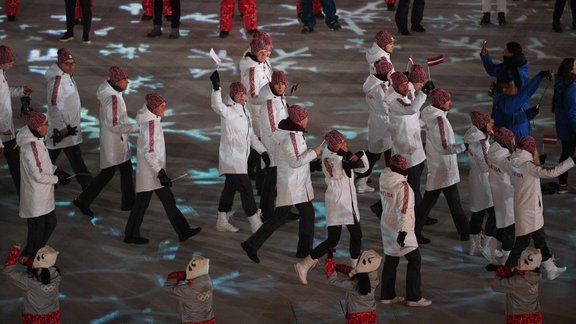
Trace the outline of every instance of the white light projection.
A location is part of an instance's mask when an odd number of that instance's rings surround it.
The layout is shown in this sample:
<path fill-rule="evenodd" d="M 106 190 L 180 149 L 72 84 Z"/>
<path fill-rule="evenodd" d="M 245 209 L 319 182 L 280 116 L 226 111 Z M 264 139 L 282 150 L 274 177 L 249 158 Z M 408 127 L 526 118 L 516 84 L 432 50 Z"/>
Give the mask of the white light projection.
<path fill-rule="evenodd" d="M 226 72 L 230 74 L 235 75 L 238 73 L 236 65 L 233 58 L 229 57 L 227 52 L 224 48 L 220 50 L 215 50 L 217 55 L 221 59 L 221 63 L 218 67 L 218 71 L 222 72 Z M 203 69 L 201 68 L 190 68 L 189 71 L 193 78 L 197 79 L 210 74 L 216 69 L 214 68 Z M 197 49 L 191 49 L 192 54 L 187 57 L 193 59 L 206 59 L 212 61 L 209 51 L 205 51 Z"/>
<path fill-rule="evenodd" d="M 120 55 L 120 57 L 125 59 L 132 60 L 140 57 L 139 54 L 142 53 L 149 53 L 150 45 L 146 44 L 139 44 L 138 47 L 129 46 L 125 46 L 121 43 L 111 43 L 106 45 L 106 49 L 99 51 L 102 56 L 116 55 Z"/>
<path fill-rule="evenodd" d="M 129 79 L 128 88 L 124 92 L 125 96 L 132 93 L 138 93 L 140 89 L 148 89 L 155 90 L 159 89 L 164 88 L 164 83 L 154 81 L 153 76 L 144 76 L 138 75 L 133 79 Z"/>

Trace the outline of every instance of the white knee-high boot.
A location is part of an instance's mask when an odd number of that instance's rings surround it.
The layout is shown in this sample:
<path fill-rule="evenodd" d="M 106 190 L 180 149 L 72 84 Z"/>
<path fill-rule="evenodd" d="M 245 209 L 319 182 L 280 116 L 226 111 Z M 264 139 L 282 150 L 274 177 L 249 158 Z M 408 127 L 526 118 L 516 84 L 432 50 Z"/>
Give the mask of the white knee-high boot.
<path fill-rule="evenodd" d="M 231 213 L 229 217 L 228 213 L 224 212 L 218 212 L 218 217 L 216 226 L 216 230 L 222 232 L 237 232 L 239 229 L 235 227 L 229 223 L 229 218 L 231 215 Z"/>
<path fill-rule="evenodd" d="M 294 264 L 294 268 L 298 277 L 299 281 L 303 284 L 306 285 L 308 284 L 307 279 L 307 273 L 311 268 L 315 266 L 318 261 L 318 260 L 313 259 L 309 254 L 305 259 L 298 263 Z"/>
<path fill-rule="evenodd" d="M 261 211 L 259 208 L 254 215 L 248 217 L 249 222 L 250 224 L 252 233 L 254 233 L 259 229 L 262 224 L 261 215 Z"/>

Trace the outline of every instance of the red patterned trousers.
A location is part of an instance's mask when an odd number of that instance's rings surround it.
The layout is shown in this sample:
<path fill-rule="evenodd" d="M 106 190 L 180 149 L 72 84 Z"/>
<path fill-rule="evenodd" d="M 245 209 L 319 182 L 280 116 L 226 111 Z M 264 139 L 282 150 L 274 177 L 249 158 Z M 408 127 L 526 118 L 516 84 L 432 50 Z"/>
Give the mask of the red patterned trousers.
<path fill-rule="evenodd" d="M 320 14 L 322 11 L 320 0 L 313 0 L 313 14 Z M 296 9 L 298 17 L 299 16 L 301 12 L 300 0 L 297 0 L 296 5 Z"/>
<path fill-rule="evenodd" d="M 153 4 L 154 0 L 143 0 L 142 3 L 143 9 L 143 13 L 144 15 L 153 17 L 154 16 L 153 9 Z M 172 11 L 170 5 L 170 0 L 163 0 L 163 16 L 170 16 L 172 15 Z"/>
<path fill-rule="evenodd" d="M 80 2 L 77 0 L 76 0 L 75 11 L 75 20 L 82 20 L 82 13 L 80 5 Z M 93 7 L 93 0 L 91 0 L 91 7 Z"/>
<path fill-rule="evenodd" d="M 182 322 L 182 324 L 214 324 L 216 323 L 215 318 L 214 316 L 212 319 L 206 321 L 198 322 Z"/>
<path fill-rule="evenodd" d="M 47 314 L 28 314 L 24 313 L 22 319 L 22 323 L 25 324 L 60 324 L 60 311 L 58 310 Z"/>
<path fill-rule="evenodd" d="M 346 318 L 346 324 L 375 324 L 377 323 L 376 318 L 376 312 L 375 310 L 367 312 L 349 313 Z"/>
<path fill-rule="evenodd" d="M 396 0 L 385 0 L 385 3 L 388 4 L 395 4 L 396 2 Z"/>
<path fill-rule="evenodd" d="M 19 0 L 6 0 L 5 4 L 6 10 L 6 15 L 9 16 L 17 16 L 19 3 Z"/>
<path fill-rule="evenodd" d="M 245 30 L 253 30 L 257 29 L 256 5 L 255 0 L 238 0 L 238 4 L 239 12 L 243 14 L 243 18 Z M 234 12 L 235 4 L 235 0 L 220 0 L 220 31 L 230 31 L 232 26 L 232 20 Z"/>
<path fill-rule="evenodd" d="M 506 324 L 542 324 L 542 319 L 541 312 L 533 312 L 535 313 L 524 314 L 508 315 L 506 318 Z"/>

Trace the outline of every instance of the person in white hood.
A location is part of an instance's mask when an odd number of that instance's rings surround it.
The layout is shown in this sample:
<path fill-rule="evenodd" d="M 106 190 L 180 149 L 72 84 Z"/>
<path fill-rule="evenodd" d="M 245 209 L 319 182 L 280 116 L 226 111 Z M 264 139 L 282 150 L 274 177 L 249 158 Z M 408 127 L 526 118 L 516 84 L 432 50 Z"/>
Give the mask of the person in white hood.
<path fill-rule="evenodd" d="M 250 152 L 250 148 L 254 149 L 261 155 L 267 166 L 270 165 L 270 159 L 263 144 L 259 141 L 252 129 L 250 112 L 245 109 L 246 97 L 246 88 L 239 82 L 231 83 L 229 95 L 226 100 L 226 104 L 222 102 L 219 73 L 215 71 L 210 77 L 213 87 L 211 102 L 212 109 L 220 116 L 221 126 L 221 134 L 219 150 L 219 174 L 225 176 L 224 187 L 221 194 L 218 209 L 218 216 L 216 226 L 217 231 L 226 232 L 237 232 L 238 229 L 229 223 L 236 190 L 240 193 L 243 209 L 250 223 L 253 234 L 262 225 L 261 210 L 257 208 L 253 192 L 252 185 L 248 176 L 247 160 Z"/>
<path fill-rule="evenodd" d="M 199 233 L 201 228 L 191 228 L 176 204 L 174 196 L 171 190 L 172 182 L 165 171 L 166 165 L 166 157 L 164 136 L 161 121 L 166 109 L 166 100 L 160 94 L 152 93 L 145 95 L 146 102 L 138 112 L 136 118 L 139 129 L 137 149 L 136 190 L 136 199 L 125 228 L 124 243 L 146 244 L 150 241 L 140 235 L 140 227 L 149 204 L 153 192 L 157 195 L 161 202 L 169 219 L 181 242 Z"/>
<path fill-rule="evenodd" d="M 94 213 L 90 210 L 90 205 L 115 174 L 116 169 L 120 170 L 121 210 L 126 211 L 131 210 L 135 199 L 135 191 L 133 177 L 133 171 L 129 143 L 128 133 L 138 132 L 139 128 L 137 124 L 129 124 L 126 106 L 122 93 L 128 86 L 128 75 L 126 71 L 116 65 L 109 69 L 109 78 L 100 84 L 96 94 L 100 104 L 100 172 L 89 185 L 73 202 L 81 211 L 84 215 L 92 217 Z"/>
<path fill-rule="evenodd" d="M 328 145 L 322 152 L 323 171 L 327 188 L 325 195 L 326 219 L 328 236 L 323 242 L 316 246 L 304 260 L 293 265 L 302 284 L 307 284 L 307 271 L 317 263 L 319 259 L 339 244 L 343 224 L 346 226 L 350 234 L 350 242 L 349 249 L 352 268 L 356 267 L 361 250 L 362 234 L 360 223 L 360 216 L 354 182 L 354 172 L 365 172 L 368 168 L 368 160 L 363 151 L 352 154 L 349 150 L 344 135 L 336 130 L 331 130 L 323 137 Z"/>
<path fill-rule="evenodd" d="M 473 126 L 467 130 L 464 136 L 464 140 L 469 146 L 467 153 L 470 159 L 469 187 L 470 189 L 470 209 L 472 213 L 470 221 L 470 242 L 469 255 L 479 255 L 483 247 L 482 234 L 486 236 L 485 242 L 493 241 L 496 230 L 496 224 L 494 206 L 489 180 L 489 170 L 488 151 L 490 146 L 489 139 L 494 133 L 492 120 L 489 115 L 474 110 L 470 115 Z M 485 212 L 488 216 L 483 233 L 482 232 Z"/>
<path fill-rule="evenodd" d="M 46 145 L 49 151 L 51 162 L 55 164 L 59 154 L 63 151 L 76 175 L 76 179 L 84 191 L 92 180 L 90 173 L 87 168 L 81 155 L 80 146 L 82 142 L 81 121 L 81 104 L 77 86 L 72 76 L 75 69 L 75 60 L 69 49 L 63 48 L 58 50 L 58 56 L 57 63 L 53 64 L 48 70 L 45 75 L 47 82 L 47 97 L 48 107 L 47 114 L 51 136 Z"/>
<path fill-rule="evenodd" d="M 512 167 L 511 180 L 514 190 L 515 230 L 515 243 L 505 265 L 511 270 L 515 265 L 522 251 L 529 246 L 531 240 L 535 241 L 534 246 L 542 252 L 542 265 L 546 271 L 548 280 L 554 279 L 566 271 L 566 267 L 557 267 L 554 262 L 550 251 L 547 245 L 544 229 L 543 202 L 540 182 L 540 178 L 553 178 L 558 176 L 573 167 L 576 157 L 565 160 L 554 168 L 542 167 L 534 162 L 534 155 L 536 151 L 536 144 L 534 138 L 529 135 L 520 139 L 518 146 L 510 158 Z"/>
<path fill-rule="evenodd" d="M 380 196 L 382 201 L 383 211 L 380 224 L 383 246 L 385 256 L 384 265 L 382 269 L 380 302 L 384 304 L 400 303 L 407 300 L 407 306 L 422 307 L 429 306 L 433 302 L 421 296 L 421 255 L 419 251 L 418 244 L 414 230 L 415 220 L 414 208 L 415 204 L 414 193 L 407 182 L 408 160 L 400 155 L 394 155 L 391 159 L 390 167 L 385 168 L 380 177 Z M 404 256 L 408 261 L 406 277 L 406 298 L 396 294 L 395 288 L 397 268 L 400 256 Z"/>
<path fill-rule="evenodd" d="M 35 111 L 31 111 L 24 114 L 27 126 L 21 128 L 16 139 L 17 143 L 20 148 L 20 160 L 21 180 L 20 205 L 19 216 L 27 220 L 28 230 L 27 243 L 22 252 L 23 257 L 31 260 L 39 249 L 47 243 L 56 226 L 57 220 L 55 213 L 54 185 L 58 184 L 65 185 L 70 182 L 69 175 L 55 167 L 50 160 L 49 155 L 44 143 L 44 138 L 48 130 L 48 123 L 44 114 Z"/>
<path fill-rule="evenodd" d="M 4 45 L 0 45 L 0 154 L 4 153 L 8 167 L 10 173 L 18 194 L 20 191 L 20 183 L 19 154 L 16 145 L 16 134 L 13 122 L 11 97 L 22 96 L 26 96 L 30 95 L 32 91 L 28 86 L 14 87 L 9 87 L 5 74 L 13 67 L 15 61 L 15 57 L 10 47 Z"/>
<path fill-rule="evenodd" d="M 312 150 L 308 149 L 304 137 L 305 129 L 308 123 L 308 113 L 306 109 L 300 106 L 294 105 L 288 108 L 288 117 L 280 122 L 274 136 L 280 144 L 280 149 L 278 157 L 277 189 L 276 208 L 273 216 L 268 220 L 247 240 L 241 243 L 243 249 L 252 261 L 259 263 L 260 261 L 257 255 L 257 251 L 272 234 L 285 223 L 292 206 L 296 207 L 300 213 L 299 226 L 299 237 L 296 257 L 303 258 L 309 255 L 312 248 L 314 233 L 314 220 L 315 214 L 312 202 L 314 195 L 310 174 L 310 163 L 321 154 L 321 144 Z"/>
<path fill-rule="evenodd" d="M 374 192 L 374 188 L 366 185 L 375 164 L 380 158 L 383 152 L 386 165 L 387 165 L 391 156 L 391 151 L 392 143 L 390 134 L 389 115 L 389 108 L 385 98 L 391 88 L 389 80 L 390 76 L 393 71 L 393 65 L 384 57 L 383 57 L 374 63 L 375 69 L 374 74 L 369 75 L 363 85 L 363 89 L 369 110 L 368 129 L 368 150 L 365 152 L 369 162 L 369 167 L 367 171 L 361 174 L 357 174 L 358 181 L 357 186 L 358 193 Z"/>
<path fill-rule="evenodd" d="M 461 240 L 469 240 L 469 224 L 461 204 L 460 197 L 457 185 L 460 181 L 457 159 L 457 154 L 463 153 L 468 149 L 464 143 L 456 144 L 453 130 L 447 115 L 452 105 L 452 98 L 449 92 L 441 88 L 437 88 L 431 91 L 432 104 L 424 108 L 421 113 L 421 118 L 426 124 L 426 152 L 428 171 L 427 175 L 426 188 L 421 204 L 416 208 L 416 223 L 415 230 L 419 243 L 430 242 L 422 234 L 426 218 L 436 203 L 440 194 L 443 193 L 445 197 L 456 228 Z"/>
<path fill-rule="evenodd" d="M 371 47 L 367 50 L 366 55 L 366 59 L 369 66 L 369 74 L 376 74 L 376 70 L 375 63 L 379 60 L 383 58 L 391 64 L 391 54 L 393 53 L 395 44 L 395 40 L 391 33 L 384 31 L 379 31 L 376 35 L 373 43 Z M 394 73 L 394 69 L 392 66 L 392 70 Z"/>

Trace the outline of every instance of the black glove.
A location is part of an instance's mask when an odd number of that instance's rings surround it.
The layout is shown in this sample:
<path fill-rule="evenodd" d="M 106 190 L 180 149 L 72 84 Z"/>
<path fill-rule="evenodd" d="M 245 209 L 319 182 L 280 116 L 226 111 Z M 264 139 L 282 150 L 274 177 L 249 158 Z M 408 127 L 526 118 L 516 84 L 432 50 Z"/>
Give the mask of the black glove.
<path fill-rule="evenodd" d="M 525 112 L 527 116 L 528 119 L 531 120 L 535 118 L 539 113 L 540 109 L 540 104 L 537 104 L 525 110 Z"/>
<path fill-rule="evenodd" d="M 314 160 L 309 163 L 310 169 L 311 172 L 320 171 L 322 171 L 322 163 L 321 159 L 317 159 L 315 160 Z"/>
<path fill-rule="evenodd" d="M 396 240 L 398 244 L 402 247 L 406 246 L 405 245 L 405 243 L 404 243 L 407 233 L 408 232 L 402 231 L 397 233 L 399 234 L 398 235 Z"/>
<path fill-rule="evenodd" d="M 166 187 L 170 187 L 172 186 L 172 182 L 170 178 L 167 175 L 164 169 L 161 169 L 158 173 L 158 177 L 162 186 Z"/>
<path fill-rule="evenodd" d="M 465 147 L 465 152 L 469 150 L 469 144 L 468 143 L 464 143 Z"/>
<path fill-rule="evenodd" d="M 54 172 L 54 175 L 58 177 L 58 185 L 66 185 L 70 183 L 71 182 L 70 175 L 64 171 L 60 169 L 56 169 Z"/>
<path fill-rule="evenodd" d="M 60 131 L 56 128 L 54 128 L 53 131 L 53 135 L 51 136 L 53 141 L 53 145 L 55 145 L 60 142 L 61 142 L 63 137 Z"/>
<path fill-rule="evenodd" d="M 33 111 L 33 109 L 31 107 L 31 100 L 30 96 L 23 96 L 20 98 L 21 102 L 21 115 L 31 111 Z"/>
<path fill-rule="evenodd" d="M 263 152 L 261 155 L 261 157 L 265 164 L 265 167 L 268 168 L 270 166 L 271 162 L 270 158 L 267 152 Z"/>
<path fill-rule="evenodd" d="M 495 272 L 497 268 L 497 266 L 492 264 L 489 264 L 485 266 L 485 270 L 489 272 Z"/>
<path fill-rule="evenodd" d="M 538 74 L 542 79 L 546 79 L 551 80 L 552 78 L 552 73 L 550 71 L 544 70 L 542 72 L 541 70 Z"/>
<path fill-rule="evenodd" d="M 76 136 L 78 133 L 77 126 L 72 127 L 71 125 L 67 125 L 68 135 L 66 136 Z"/>
<path fill-rule="evenodd" d="M 435 87 L 434 83 L 430 80 L 429 80 L 422 86 L 421 91 L 428 96 L 433 89 L 435 89 Z"/>
<path fill-rule="evenodd" d="M 213 86 L 213 90 L 217 90 L 216 91 L 220 89 L 220 80 L 218 71 L 214 71 L 210 76 L 210 80 L 211 80 Z"/>

